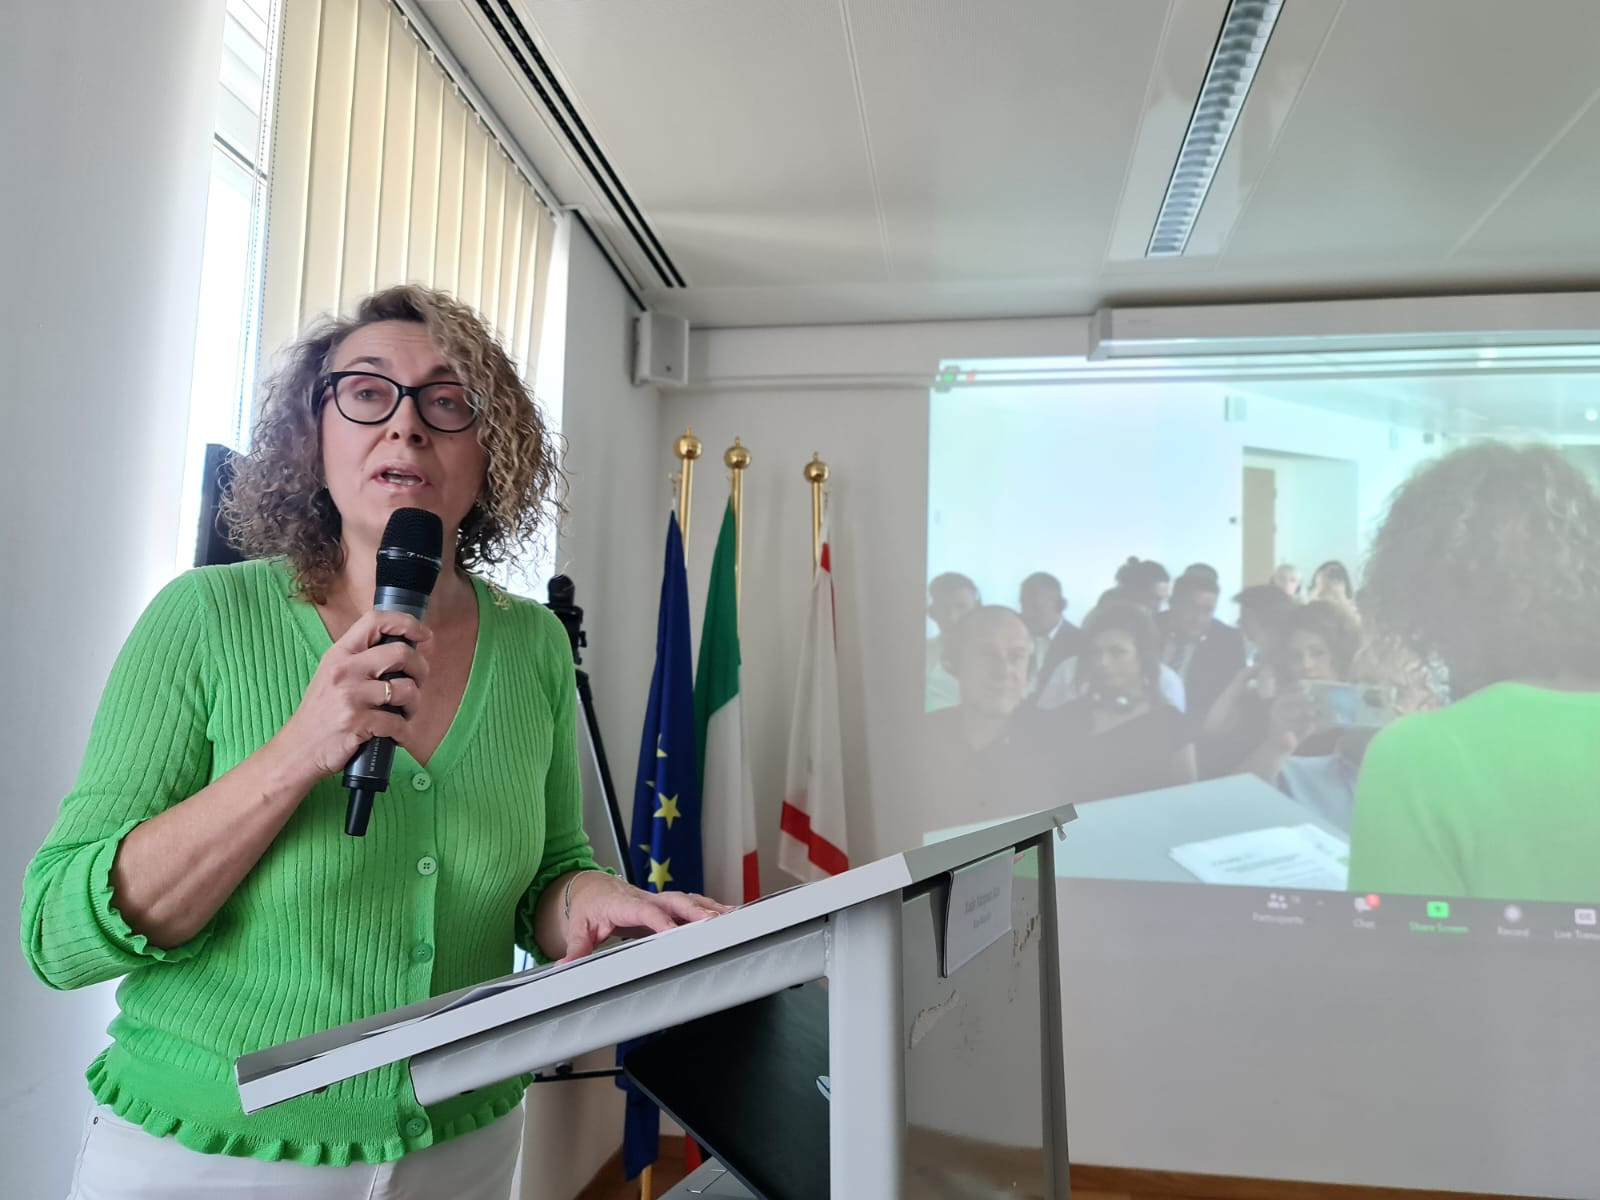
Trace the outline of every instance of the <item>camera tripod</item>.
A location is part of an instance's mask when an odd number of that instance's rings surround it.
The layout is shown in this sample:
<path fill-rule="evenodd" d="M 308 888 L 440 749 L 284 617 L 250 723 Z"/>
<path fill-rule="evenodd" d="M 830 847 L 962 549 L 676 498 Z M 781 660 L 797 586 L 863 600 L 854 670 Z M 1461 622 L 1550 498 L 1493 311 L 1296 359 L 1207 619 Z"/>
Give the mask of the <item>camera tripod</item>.
<path fill-rule="evenodd" d="M 587 636 L 582 626 L 583 610 L 575 604 L 575 585 L 568 575 L 557 575 L 549 581 L 546 607 L 561 620 L 570 640 L 575 670 L 576 684 L 594 768 L 606 808 L 612 847 L 617 856 L 620 870 L 629 883 L 637 885 L 630 856 L 627 851 L 625 830 L 595 709 L 589 675 L 582 667 L 582 649 L 587 646 Z"/>

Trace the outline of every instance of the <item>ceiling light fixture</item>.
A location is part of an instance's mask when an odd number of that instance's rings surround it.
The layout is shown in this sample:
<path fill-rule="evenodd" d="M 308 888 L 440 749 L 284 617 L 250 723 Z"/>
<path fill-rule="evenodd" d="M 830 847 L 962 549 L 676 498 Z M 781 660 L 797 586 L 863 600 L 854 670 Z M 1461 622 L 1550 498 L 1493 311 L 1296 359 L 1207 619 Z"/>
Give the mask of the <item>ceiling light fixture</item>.
<path fill-rule="evenodd" d="M 1145 253 L 1148 258 L 1182 255 L 1232 133 L 1283 5 L 1281 0 L 1231 0 Z"/>

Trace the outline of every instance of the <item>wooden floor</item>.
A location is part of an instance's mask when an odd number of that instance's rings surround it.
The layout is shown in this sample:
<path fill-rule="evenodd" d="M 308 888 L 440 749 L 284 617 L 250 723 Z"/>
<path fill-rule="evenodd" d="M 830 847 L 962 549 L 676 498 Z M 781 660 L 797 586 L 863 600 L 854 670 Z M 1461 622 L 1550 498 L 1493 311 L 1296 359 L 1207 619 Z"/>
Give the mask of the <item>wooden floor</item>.
<path fill-rule="evenodd" d="M 1381 1187 L 1362 1187 L 1216 1176 L 1192 1175 L 1169 1172 L 1073 1165 L 1071 1172 L 1071 1195 L 1074 1200 L 1529 1200 L 1525 1198 Z"/>
<path fill-rule="evenodd" d="M 1176 1173 L 1073 1165 L 1071 1176 L 1071 1200 L 1530 1200 L 1525 1197 L 1509 1197 L 1389 1188 L 1370 1188 L 1212 1176 L 1185 1175 Z M 609 1160 L 577 1200 L 642 1200 L 639 1181 L 627 1182 L 623 1177 L 619 1153 Z M 662 1138 L 661 1157 L 652 1171 L 652 1200 L 681 1180 L 685 1174 L 682 1139 Z"/>
<path fill-rule="evenodd" d="M 619 1149 L 604 1165 L 594 1179 L 575 1200 L 641 1200 L 640 1181 L 630 1182 L 624 1179 Z M 682 1138 L 663 1137 L 661 1143 L 661 1155 L 651 1172 L 652 1200 L 683 1179 L 686 1173 Z"/>

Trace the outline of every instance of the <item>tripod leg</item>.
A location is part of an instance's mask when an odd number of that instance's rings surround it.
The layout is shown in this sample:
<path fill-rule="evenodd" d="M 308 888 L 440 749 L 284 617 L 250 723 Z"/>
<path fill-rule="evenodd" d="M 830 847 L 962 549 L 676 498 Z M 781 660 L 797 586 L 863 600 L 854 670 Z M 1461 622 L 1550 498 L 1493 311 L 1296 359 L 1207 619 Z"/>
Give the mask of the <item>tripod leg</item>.
<path fill-rule="evenodd" d="M 623 877 L 636 886 L 639 881 L 635 879 L 631 856 L 628 851 L 624 826 L 595 709 L 592 691 L 587 673 L 580 668 L 576 670 L 576 684 L 587 731 L 596 773 L 606 807 L 613 845 L 618 856 Z"/>

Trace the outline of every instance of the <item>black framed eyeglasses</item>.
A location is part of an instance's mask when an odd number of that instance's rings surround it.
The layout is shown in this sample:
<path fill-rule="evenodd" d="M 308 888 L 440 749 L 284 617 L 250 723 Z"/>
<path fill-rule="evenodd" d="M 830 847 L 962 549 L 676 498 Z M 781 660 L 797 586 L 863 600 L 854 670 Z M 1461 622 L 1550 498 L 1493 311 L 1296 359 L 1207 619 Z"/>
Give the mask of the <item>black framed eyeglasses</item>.
<path fill-rule="evenodd" d="M 331 392 L 337 410 L 346 420 L 363 425 L 384 424 L 394 416 L 404 398 L 411 397 L 421 420 L 432 429 L 446 433 L 465 431 L 476 421 L 481 408 L 471 391 L 461 382 L 441 381 L 411 387 L 369 371 L 338 371 L 322 376 L 313 399 L 314 410 L 319 412 Z"/>

